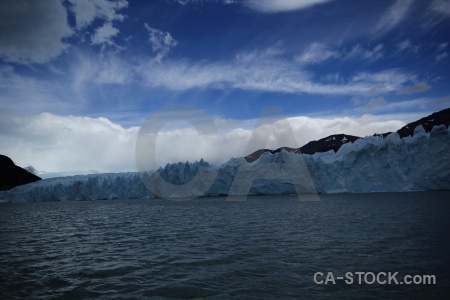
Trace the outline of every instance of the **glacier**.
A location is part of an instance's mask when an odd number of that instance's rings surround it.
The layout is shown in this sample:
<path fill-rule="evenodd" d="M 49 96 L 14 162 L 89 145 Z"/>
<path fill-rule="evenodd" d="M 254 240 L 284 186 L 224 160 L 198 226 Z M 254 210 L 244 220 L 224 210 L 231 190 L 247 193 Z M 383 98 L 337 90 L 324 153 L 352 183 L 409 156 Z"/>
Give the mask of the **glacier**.
<path fill-rule="evenodd" d="M 186 197 L 238 195 L 242 191 L 249 195 L 276 195 L 300 193 L 342 193 L 450 190 L 450 129 L 444 125 L 436 126 L 428 133 L 420 124 L 411 136 L 400 138 L 399 133 L 392 133 L 386 137 L 378 136 L 370 136 L 343 145 L 337 152 L 331 151 L 308 155 L 283 151 L 273 154 L 267 152 L 250 164 L 243 158 L 233 158 L 218 167 L 204 161 L 169 164 L 155 171 L 122 173 L 95 174 L 46 179 L 18 187 L 8 191 L 0 192 L 0 202 L 31 202 L 48 201 L 153 198 L 181 198 Z M 250 182 L 249 191 L 245 186 Z"/>

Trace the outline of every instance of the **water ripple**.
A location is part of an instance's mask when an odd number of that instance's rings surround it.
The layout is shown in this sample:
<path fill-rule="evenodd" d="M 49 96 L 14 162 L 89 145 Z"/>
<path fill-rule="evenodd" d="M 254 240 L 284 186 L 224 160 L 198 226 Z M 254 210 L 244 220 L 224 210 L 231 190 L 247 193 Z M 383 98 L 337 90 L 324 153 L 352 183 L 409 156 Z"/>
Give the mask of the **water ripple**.
<path fill-rule="evenodd" d="M 0 206 L 0 299 L 84 299 L 89 298 L 112 299 L 194 299 L 233 299 L 364 298 L 373 299 L 398 297 L 416 299 L 423 297 L 438 298 L 450 291 L 450 243 L 448 238 L 450 207 L 448 192 L 431 193 L 324 195 L 321 202 L 300 202 L 294 197 L 251 197 L 245 202 L 228 202 L 223 198 L 200 199 L 184 202 L 153 200 L 101 201 L 6 204 Z M 369 271 L 397 271 L 403 274 L 437 274 L 438 286 L 417 286 L 347 285 L 341 281 L 334 285 L 314 285 L 313 274 L 317 272 L 333 271 L 339 276 L 346 272 Z"/>

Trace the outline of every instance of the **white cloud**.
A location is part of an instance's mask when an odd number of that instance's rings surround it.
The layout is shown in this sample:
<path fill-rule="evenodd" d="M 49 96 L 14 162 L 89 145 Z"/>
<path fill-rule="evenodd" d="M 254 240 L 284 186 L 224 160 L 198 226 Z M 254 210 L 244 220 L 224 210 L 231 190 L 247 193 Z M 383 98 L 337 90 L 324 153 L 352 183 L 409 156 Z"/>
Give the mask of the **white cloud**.
<path fill-rule="evenodd" d="M 93 24 L 95 20 L 102 20 L 102 25 L 94 29 L 94 34 L 91 35 L 91 43 L 94 45 L 101 45 L 102 49 L 106 46 L 115 46 L 116 48 L 120 48 L 113 40 L 120 32 L 118 28 L 113 26 L 113 22 L 118 21 L 122 21 L 125 19 L 125 15 L 118 13 L 128 6 L 128 2 L 125 0 L 69 0 L 72 4 L 71 8 L 75 15 L 76 27 L 78 31 L 82 31 L 87 27 Z"/>
<path fill-rule="evenodd" d="M 104 118 L 92 118 L 76 116 L 61 116 L 47 113 L 31 116 L 16 115 L 8 111 L 0 111 L 0 153 L 10 156 L 18 164 L 22 166 L 31 165 L 39 170 L 49 172 L 84 171 L 95 170 L 103 172 L 136 171 L 135 144 L 139 127 L 132 127 L 127 129 Z M 158 134 L 156 146 L 156 157 L 158 165 L 163 166 L 168 162 L 193 161 L 203 158 L 211 163 L 220 164 L 233 157 L 241 157 L 248 154 L 245 150 L 253 129 L 249 124 L 255 124 L 255 120 L 244 121 L 215 119 L 215 124 L 220 127 L 216 133 L 199 135 L 193 127 L 185 126 L 165 129 Z M 288 118 L 299 147 L 312 140 L 316 140 L 332 134 L 343 133 L 361 136 L 370 135 L 377 132 L 395 131 L 405 124 L 404 120 L 410 116 L 363 115 L 359 117 L 339 117 L 313 118 L 301 116 Z M 276 148 L 280 146 L 296 146 L 294 145 L 278 145 L 272 134 L 267 148 Z M 285 128 L 279 128 L 284 141 Z"/>
<path fill-rule="evenodd" d="M 67 45 L 62 40 L 74 33 L 68 24 L 67 19 L 67 12 L 60 0 L 37 0 L 33 1 L 19 0 L 2 0 L 0 3 L 0 57 L 7 61 L 23 64 L 38 63 L 45 63 L 58 56 L 66 49 Z"/>
<path fill-rule="evenodd" d="M 97 170 L 101 172 L 135 170 L 134 163 L 134 145 L 138 129 L 134 127 L 126 129 L 104 118 L 93 118 L 70 116 L 60 116 L 48 113 L 32 116 L 15 115 L 10 112 L 0 111 L 0 152 L 11 157 L 17 163 L 23 165 L 29 164 L 39 170 L 50 172 L 69 171 L 78 171 Z"/>
<path fill-rule="evenodd" d="M 97 28 L 94 34 L 91 38 L 91 40 L 92 44 L 105 45 L 115 45 L 112 38 L 117 35 L 119 32 L 118 28 L 113 27 L 111 23 L 106 23 L 102 26 L 98 28 Z"/>
<path fill-rule="evenodd" d="M 129 6 L 127 0 L 111 0 L 113 1 L 105 0 L 69 0 L 72 5 L 72 9 L 75 15 L 77 29 L 81 29 L 85 27 L 90 25 L 95 19 L 101 19 L 107 22 L 118 21 L 124 21 L 125 16 L 117 12 Z"/>
<path fill-rule="evenodd" d="M 147 23 L 143 24 L 149 33 L 149 42 L 151 43 L 153 52 L 157 53 L 155 59 L 158 63 L 169 53 L 171 49 L 177 45 L 177 40 L 173 39 L 169 32 L 164 32 L 155 28 L 150 27 Z"/>
<path fill-rule="evenodd" d="M 397 93 L 398 95 L 409 94 L 418 93 L 426 91 L 430 89 L 431 88 L 427 83 L 423 82 L 418 82 L 411 86 L 407 87 L 398 91 Z"/>
<path fill-rule="evenodd" d="M 336 51 L 329 50 L 324 44 L 318 43 L 311 43 L 305 50 L 301 55 L 295 57 L 295 61 L 305 64 L 316 64 L 327 60 L 332 58 L 336 58 L 340 56 L 340 53 Z"/>
<path fill-rule="evenodd" d="M 374 28 L 374 33 L 377 34 L 382 35 L 386 33 L 394 28 L 402 22 L 406 17 L 413 3 L 413 0 L 397 0 L 383 15 Z"/>
<path fill-rule="evenodd" d="M 243 0 L 242 4 L 250 8 L 260 12 L 267 13 L 274 13 L 290 11 L 305 9 L 315 5 L 322 4 L 333 0 L 279 0 L 275 1 L 271 0 Z"/>

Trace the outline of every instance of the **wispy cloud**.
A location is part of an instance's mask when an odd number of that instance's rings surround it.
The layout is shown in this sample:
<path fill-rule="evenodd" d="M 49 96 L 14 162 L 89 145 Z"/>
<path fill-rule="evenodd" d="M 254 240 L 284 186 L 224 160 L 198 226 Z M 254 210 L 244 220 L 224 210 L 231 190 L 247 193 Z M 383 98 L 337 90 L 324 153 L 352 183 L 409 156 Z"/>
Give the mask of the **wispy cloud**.
<path fill-rule="evenodd" d="M 169 53 L 171 49 L 177 45 L 177 41 L 171 36 L 169 32 L 164 32 L 158 29 L 150 27 L 146 22 L 144 25 L 147 30 L 149 34 L 149 42 L 151 43 L 153 52 L 156 54 L 155 61 L 160 62 Z"/>
<path fill-rule="evenodd" d="M 103 45 L 111 45 L 109 46 L 115 45 L 113 38 L 115 36 L 119 33 L 119 30 L 116 28 L 110 23 L 106 23 L 100 27 L 96 29 L 94 34 L 91 38 L 91 40 L 92 44 Z"/>
<path fill-rule="evenodd" d="M 373 32 L 377 35 L 383 35 L 391 30 L 401 23 L 406 17 L 413 3 L 413 0 L 397 0 L 383 15 L 375 26 Z"/>
<path fill-rule="evenodd" d="M 358 83 L 362 82 L 371 86 L 371 88 L 365 91 L 367 96 L 374 96 L 386 92 L 395 91 L 400 88 L 406 83 L 410 81 L 414 81 L 416 77 L 415 75 L 402 72 L 397 69 L 390 69 L 383 71 L 374 73 L 362 72 L 355 75 L 351 80 L 352 83 Z"/>
<path fill-rule="evenodd" d="M 96 107 L 106 100 L 102 98 L 113 85 L 122 85 L 118 89 L 126 90 L 136 85 L 148 90 L 159 89 L 171 92 L 181 92 L 193 90 L 202 91 L 206 89 L 269 92 L 296 94 L 327 95 L 342 95 L 366 97 L 375 97 L 404 88 L 406 84 L 417 81 L 416 76 L 398 69 L 390 69 L 377 72 L 360 72 L 345 74 L 332 73 L 326 76 L 309 71 L 285 55 L 281 46 L 277 46 L 265 49 L 238 53 L 233 59 L 220 61 L 195 61 L 187 59 L 174 59 L 168 58 L 161 61 L 154 59 L 123 59 L 120 55 L 112 53 L 94 57 L 86 53 L 80 53 L 67 68 L 65 76 L 58 76 L 58 80 L 47 81 L 20 75 L 11 67 L 0 72 L 1 107 L 16 109 L 22 107 L 28 111 L 33 111 L 70 112 L 83 112 L 90 107 Z M 108 102 L 118 104 L 120 99 L 114 100 L 108 95 Z"/>
<path fill-rule="evenodd" d="M 125 15 L 119 13 L 119 11 L 127 7 L 129 2 L 125 0 L 107 1 L 109 0 L 68 0 L 71 4 L 71 8 L 75 15 L 76 27 L 79 30 L 91 25 L 94 20 L 102 20 L 108 23 L 115 21 L 122 21 L 125 19 Z"/>
<path fill-rule="evenodd" d="M 424 92 L 432 88 L 425 82 L 418 82 L 411 86 L 407 87 L 398 91 L 397 92 L 398 95 L 409 94 Z"/>
<path fill-rule="evenodd" d="M 416 79 L 414 75 L 408 74 L 395 69 L 374 73 L 365 72 L 356 74 L 340 83 L 326 84 L 314 81 L 311 73 L 301 69 L 290 61 L 275 57 L 270 58 L 259 56 L 255 54 L 245 54 L 237 56 L 235 61 L 210 63 L 206 62 L 193 62 L 186 60 L 169 60 L 160 65 L 150 61 L 140 64 L 136 69 L 139 75 L 147 85 L 155 87 L 163 87 L 174 90 L 185 90 L 195 88 L 232 88 L 246 90 L 269 91 L 289 93 L 301 93 L 331 95 L 347 95 L 364 94 L 377 86 L 381 86 L 379 93 L 399 90 L 406 82 Z"/>
<path fill-rule="evenodd" d="M 243 0 L 242 4 L 250 8 L 260 12 L 267 13 L 274 13 L 290 11 L 305 9 L 315 5 L 322 4 L 333 0 L 279 0 L 275 1 L 271 0 Z"/>
<path fill-rule="evenodd" d="M 384 48 L 383 44 L 378 44 L 371 48 L 366 48 L 359 44 L 352 46 L 349 50 L 345 48 L 343 49 L 329 49 L 326 45 L 321 43 L 313 42 L 307 46 L 303 53 L 294 57 L 294 60 L 303 65 L 312 65 L 322 63 L 331 59 L 352 60 L 361 60 L 369 62 L 373 62 L 383 57 L 384 53 Z"/>
<path fill-rule="evenodd" d="M 0 108 L 4 108 L 18 110 L 26 113 L 30 113 L 38 111 L 49 111 L 51 110 L 59 112 L 73 110 L 75 110 L 78 104 L 77 102 L 70 98 L 71 93 L 68 93 L 68 86 L 38 78 L 18 74 L 13 67 L 0 67 Z"/>
<path fill-rule="evenodd" d="M 358 44 L 354 46 L 353 46 L 350 51 L 347 52 L 342 56 L 346 59 L 359 59 L 371 61 L 374 61 L 382 57 L 384 54 L 383 48 L 384 48 L 383 44 L 378 44 L 374 47 L 371 49 L 367 49 Z"/>
<path fill-rule="evenodd" d="M 421 21 L 421 27 L 425 30 L 431 30 L 435 26 L 443 22 L 446 22 L 450 16 L 450 1 L 446 0 L 434 0 L 432 1 L 428 1 L 429 6 L 427 10 L 425 11 Z"/>
<path fill-rule="evenodd" d="M 419 46 L 417 45 L 413 45 L 409 39 L 406 39 L 396 44 L 397 50 L 397 54 L 408 52 L 413 52 L 417 54 L 419 51 Z"/>
<path fill-rule="evenodd" d="M 317 64 L 332 58 L 336 58 L 340 56 L 340 53 L 337 51 L 329 50 L 324 44 L 318 43 L 311 43 L 305 50 L 301 55 L 295 57 L 295 60 L 303 64 Z"/>
<path fill-rule="evenodd" d="M 450 1 L 446 0 L 434 0 L 430 5 L 432 10 L 438 13 L 448 16 L 450 16 Z"/>
<path fill-rule="evenodd" d="M 444 59 L 448 56 L 448 52 L 446 51 L 448 44 L 448 42 L 440 44 L 439 44 L 437 48 L 437 53 L 435 57 L 435 61 L 436 63 L 439 62 Z"/>
<path fill-rule="evenodd" d="M 68 69 L 70 73 L 67 80 L 74 90 L 80 90 L 85 83 L 110 84 L 126 84 L 131 83 L 137 79 L 134 71 L 134 67 L 129 61 L 121 59 L 120 57 L 114 54 L 106 54 L 98 57 L 94 57 L 84 53 L 80 53 L 76 58 Z"/>

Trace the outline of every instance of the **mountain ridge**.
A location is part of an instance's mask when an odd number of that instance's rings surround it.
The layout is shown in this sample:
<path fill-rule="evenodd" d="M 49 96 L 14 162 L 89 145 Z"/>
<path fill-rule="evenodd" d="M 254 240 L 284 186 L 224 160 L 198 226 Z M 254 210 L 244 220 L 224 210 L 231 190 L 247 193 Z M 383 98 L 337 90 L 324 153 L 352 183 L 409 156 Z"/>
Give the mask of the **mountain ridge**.
<path fill-rule="evenodd" d="M 41 180 L 41 178 L 14 164 L 13 160 L 7 156 L 0 154 L 0 191 L 8 190 L 13 188 L 17 186 Z"/>
<path fill-rule="evenodd" d="M 280 152 L 283 150 L 290 152 L 308 154 L 312 154 L 320 152 L 326 152 L 332 150 L 336 153 L 341 146 L 347 143 L 355 141 L 364 137 L 349 135 L 341 133 L 342 134 L 334 134 L 318 140 L 313 140 L 298 148 L 281 147 L 274 150 L 270 149 L 259 149 L 244 157 L 246 161 L 250 163 L 255 161 L 264 153 L 269 152 L 273 154 Z M 450 108 L 447 108 L 440 111 L 433 113 L 430 115 L 409 123 L 396 131 L 401 138 L 414 135 L 414 129 L 421 124 L 426 132 L 430 132 L 434 126 L 441 125 L 445 125 L 447 128 L 450 124 Z M 372 136 L 381 136 L 384 138 L 393 132 L 388 132 L 384 133 L 376 133 Z"/>

